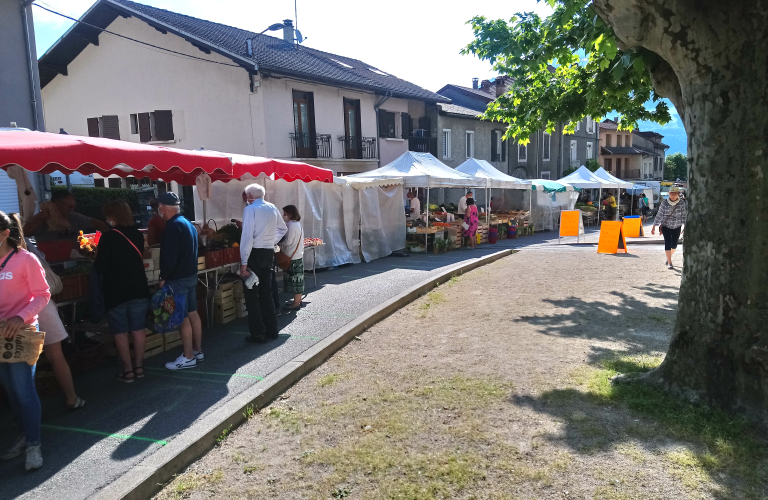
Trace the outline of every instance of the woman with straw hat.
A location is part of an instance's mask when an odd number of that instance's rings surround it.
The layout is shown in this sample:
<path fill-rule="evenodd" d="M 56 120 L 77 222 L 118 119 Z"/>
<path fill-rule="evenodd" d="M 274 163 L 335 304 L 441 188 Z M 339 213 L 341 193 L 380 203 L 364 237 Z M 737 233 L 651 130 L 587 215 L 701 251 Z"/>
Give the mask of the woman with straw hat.
<path fill-rule="evenodd" d="M 672 257 L 677 247 L 678 241 L 683 229 L 682 227 L 685 223 L 687 212 L 687 204 L 685 200 L 680 198 L 680 190 L 677 186 L 673 186 L 669 191 L 669 197 L 661 202 L 651 234 L 655 234 L 656 225 L 660 226 L 660 231 L 664 238 L 665 243 L 666 263 L 668 269 L 673 269 Z"/>

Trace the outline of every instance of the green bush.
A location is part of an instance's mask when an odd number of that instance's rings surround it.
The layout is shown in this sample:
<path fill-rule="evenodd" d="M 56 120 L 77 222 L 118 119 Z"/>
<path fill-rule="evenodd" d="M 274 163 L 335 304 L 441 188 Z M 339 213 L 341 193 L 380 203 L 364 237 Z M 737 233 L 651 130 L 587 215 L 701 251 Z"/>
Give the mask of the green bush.
<path fill-rule="evenodd" d="M 116 199 L 121 199 L 127 202 L 134 213 L 138 212 L 138 198 L 136 192 L 130 189 L 126 189 L 90 187 L 72 187 L 72 193 L 77 202 L 75 211 L 83 215 L 100 220 L 104 220 L 102 209 L 105 204 L 110 201 Z M 52 187 L 52 192 L 61 191 L 65 191 L 66 187 L 61 186 Z"/>

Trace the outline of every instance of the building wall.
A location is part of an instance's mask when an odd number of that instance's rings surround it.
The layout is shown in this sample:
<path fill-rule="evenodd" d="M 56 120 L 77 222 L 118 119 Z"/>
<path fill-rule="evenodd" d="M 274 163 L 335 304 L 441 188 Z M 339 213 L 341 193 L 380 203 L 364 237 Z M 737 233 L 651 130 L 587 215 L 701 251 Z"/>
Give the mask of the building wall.
<path fill-rule="evenodd" d="M 387 165 L 407 151 L 409 146 L 407 139 L 403 139 L 399 136 L 395 138 L 379 138 L 380 154 L 380 160 L 381 166 Z M 381 105 L 380 110 L 396 113 L 409 113 L 409 100 L 396 98 L 389 98 Z M 418 119 L 419 116 L 412 115 L 411 119 Z M 400 127 L 398 120 L 396 120 L 396 126 Z M 374 124 L 374 132 L 376 130 Z"/>
<path fill-rule="evenodd" d="M 120 139 L 139 143 L 139 134 L 131 134 L 129 114 L 172 109 L 175 141 L 167 146 L 193 150 L 202 146 L 207 149 L 251 155 L 265 155 L 264 131 L 252 126 L 251 116 L 263 115 L 263 100 L 259 96 L 251 97 L 248 72 L 244 68 L 220 65 L 179 57 L 112 36 L 100 35 L 99 46 L 89 45 L 68 67 L 68 76 L 58 75 L 42 90 L 46 120 L 52 130 L 63 128 L 69 133 L 88 136 L 87 118 L 108 115 L 119 116 Z M 204 54 L 183 39 L 169 33 L 164 35 L 140 20 L 119 17 L 108 27 L 112 31 L 173 50 L 198 57 Z M 233 62 L 212 52 L 204 57 L 227 64 Z"/>
<path fill-rule="evenodd" d="M 593 123 L 593 131 L 590 133 L 587 126 L 587 119 L 585 118 L 579 122 L 579 129 L 572 134 L 563 135 L 563 141 L 562 162 L 564 170 L 571 168 L 576 168 L 587 163 L 587 143 L 592 144 L 592 159 L 599 160 L 600 134 L 598 121 Z M 576 141 L 576 158 L 574 161 L 571 156 L 571 142 Z"/>

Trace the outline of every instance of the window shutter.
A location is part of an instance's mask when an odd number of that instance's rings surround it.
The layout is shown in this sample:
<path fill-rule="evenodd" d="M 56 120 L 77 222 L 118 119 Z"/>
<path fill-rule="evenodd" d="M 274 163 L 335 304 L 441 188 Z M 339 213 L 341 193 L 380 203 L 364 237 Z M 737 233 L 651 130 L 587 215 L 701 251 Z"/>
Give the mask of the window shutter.
<path fill-rule="evenodd" d="M 496 130 L 492 130 L 491 133 L 491 161 L 498 161 L 497 154 L 498 156 L 497 145 L 497 136 L 498 132 Z"/>
<path fill-rule="evenodd" d="M 387 112 L 383 110 L 378 110 L 379 128 L 379 137 L 387 138 L 387 120 L 386 118 Z"/>
<path fill-rule="evenodd" d="M 507 161 L 506 157 L 507 155 L 506 154 L 508 146 L 507 141 L 505 141 L 502 137 L 501 146 L 501 159 L 502 163 Z"/>
<path fill-rule="evenodd" d="M 401 131 L 403 139 L 408 139 L 411 135 L 411 119 L 409 113 L 401 113 Z"/>
<path fill-rule="evenodd" d="M 138 126 L 140 138 L 140 142 L 146 143 L 151 141 L 150 114 L 148 113 L 138 113 Z"/>
<path fill-rule="evenodd" d="M 99 118 L 88 118 L 87 123 L 88 133 L 89 137 L 100 137 L 99 124 Z"/>
<path fill-rule="evenodd" d="M 168 110 L 154 110 L 155 128 L 155 136 L 158 141 L 167 141 L 174 140 L 173 126 L 172 115 L 172 111 Z"/>
<path fill-rule="evenodd" d="M 103 137 L 118 140 L 120 140 L 119 123 L 118 116 L 114 115 L 109 115 L 103 116 L 101 118 L 103 126 Z"/>

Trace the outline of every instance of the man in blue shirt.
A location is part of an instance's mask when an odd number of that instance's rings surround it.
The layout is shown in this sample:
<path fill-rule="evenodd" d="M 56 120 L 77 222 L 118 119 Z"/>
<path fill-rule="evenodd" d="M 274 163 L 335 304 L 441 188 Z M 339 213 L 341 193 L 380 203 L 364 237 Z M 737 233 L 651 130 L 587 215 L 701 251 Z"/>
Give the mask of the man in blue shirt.
<path fill-rule="evenodd" d="M 180 202 L 176 193 L 166 192 L 157 197 L 159 215 L 167 221 L 161 242 L 160 265 L 160 286 L 170 285 L 176 297 L 186 296 L 186 315 L 180 329 L 180 334 L 183 346 L 183 353 L 174 361 L 166 364 L 166 369 L 173 370 L 196 368 L 197 362 L 205 360 L 201 345 L 202 339 L 202 325 L 197 309 L 197 300 L 196 289 L 198 280 L 197 267 L 198 237 L 195 227 L 184 217 L 180 213 Z"/>

